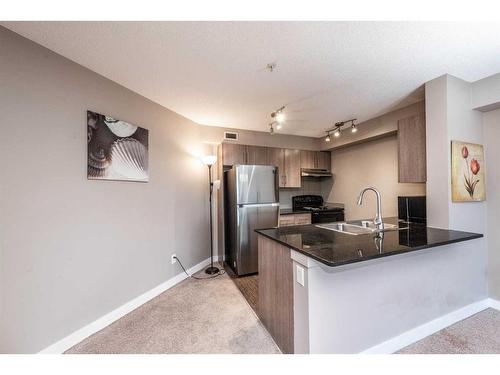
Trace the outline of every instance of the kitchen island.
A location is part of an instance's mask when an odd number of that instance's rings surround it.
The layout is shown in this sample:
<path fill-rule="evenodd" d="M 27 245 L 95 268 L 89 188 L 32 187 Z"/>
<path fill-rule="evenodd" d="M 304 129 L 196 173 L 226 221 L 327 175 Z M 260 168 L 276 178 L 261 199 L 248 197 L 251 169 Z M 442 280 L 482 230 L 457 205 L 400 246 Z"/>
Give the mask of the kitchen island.
<path fill-rule="evenodd" d="M 386 351 L 391 345 L 396 349 L 411 331 L 422 325 L 482 300 L 487 295 L 484 286 L 485 270 L 476 266 L 470 267 L 472 258 L 485 255 L 475 250 L 478 241 L 482 241 L 481 234 L 426 227 L 426 225 L 399 223 L 397 218 L 385 218 L 384 222 L 396 228 L 384 232 L 366 231 L 356 234 L 322 228 L 316 225 L 307 225 L 257 230 L 259 241 L 259 316 L 284 353 L 350 353 Z M 351 222 L 361 227 L 361 222 Z"/>

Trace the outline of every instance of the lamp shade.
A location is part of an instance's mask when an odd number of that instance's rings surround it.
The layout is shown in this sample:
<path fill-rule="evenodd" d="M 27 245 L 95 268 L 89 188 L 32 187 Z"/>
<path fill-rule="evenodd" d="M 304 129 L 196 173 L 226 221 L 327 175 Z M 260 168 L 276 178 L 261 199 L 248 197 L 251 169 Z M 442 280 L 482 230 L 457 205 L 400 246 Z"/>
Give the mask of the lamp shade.
<path fill-rule="evenodd" d="M 217 156 L 213 155 L 206 155 L 202 157 L 202 161 L 205 165 L 210 166 L 216 163 L 217 160 Z"/>

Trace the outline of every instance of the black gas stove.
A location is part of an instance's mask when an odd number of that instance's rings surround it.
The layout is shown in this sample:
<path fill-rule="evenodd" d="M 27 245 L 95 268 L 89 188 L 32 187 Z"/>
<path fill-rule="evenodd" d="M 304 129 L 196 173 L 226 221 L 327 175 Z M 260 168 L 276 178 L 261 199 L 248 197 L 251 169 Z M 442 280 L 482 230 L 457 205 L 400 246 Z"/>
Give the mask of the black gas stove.
<path fill-rule="evenodd" d="M 324 202 L 323 197 L 318 195 L 301 195 L 292 197 L 292 205 L 293 211 L 311 211 L 311 219 L 312 223 L 323 223 L 339 221 L 344 221 L 344 208 L 340 206 L 325 205 Z"/>

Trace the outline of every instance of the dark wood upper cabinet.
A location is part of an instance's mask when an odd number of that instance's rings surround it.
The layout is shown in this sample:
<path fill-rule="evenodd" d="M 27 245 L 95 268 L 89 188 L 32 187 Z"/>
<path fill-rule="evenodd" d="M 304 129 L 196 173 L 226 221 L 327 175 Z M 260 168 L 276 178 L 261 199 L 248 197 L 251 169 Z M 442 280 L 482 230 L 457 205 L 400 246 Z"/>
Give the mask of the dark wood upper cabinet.
<path fill-rule="evenodd" d="M 277 148 L 269 148 L 269 164 L 278 167 L 279 179 L 279 187 L 286 188 L 284 187 L 297 188 L 301 187 L 300 164 L 300 150 L 285 149 Z"/>
<path fill-rule="evenodd" d="M 331 153 L 328 151 L 316 151 L 300 150 L 300 157 L 301 161 L 300 162 L 301 168 L 308 169 L 322 169 L 330 171 L 331 167 Z"/>
<path fill-rule="evenodd" d="M 284 161 L 285 187 L 290 188 L 301 188 L 301 173 L 300 150 L 288 149 L 284 149 Z"/>
<path fill-rule="evenodd" d="M 279 187 L 285 187 L 285 156 L 284 149 L 278 148 L 268 148 L 268 161 L 270 165 L 278 167 L 279 179 Z"/>
<path fill-rule="evenodd" d="M 279 187 L 285 188 L 301 188 L 301 168 L 312 169 L 321 169 L 330 170 L 331 159 L 330 152 L 326 151 L 309 151 L 293 149 L 288 149 L 258 146 L 245 145 L 234 143 L 222 143 L 222 164 L 226 166 L 231 166 L 236 164 L 259 165 L 270 165 L 278 167 L 279 173 Z"/>
<path fill-rule="evenodd" d="M 321 152 L 317 152 L 317 168 L 319 169 L 323 169 L 329 171 L 331 171 L 331 152 L 329 151 L 319 151 Z"/>
<path fill-rule="evenodd" d="M 302 150 L 300 152 L 300 164 L 301 168 L 309 169 L 313 169 L 316 168 L 316 161 L 317 157 L 316 156 L 317 152 L 314 151 Z"/>
<path fill-rule="evenodd" d="M 426 137 L 425 116 L 423 115 L 417 115 L 402 119 L 398 121 L 398 151 L 399 173 L 399 183 L 421 183 L 426 182 Z"/>
<path fill-rule="evenodd" d="M 246 164 L 246 145 L 231 143 L 222 143 L 222 149 L 223 165 L 231 166 L 237 164 Z"/>
<path fill-rule="evenodd" d="M 247 145 L 246 148 L 246 163 L 244 164 L 255 165 L 268 165 L 269 161 L 268 154 L 268 149 L 267 147 L 257 146 L 253 146 Z"/>
<path fill-rule="evenodd" d="M 222 150 L 223 148 L 223 165 L 230 166 L 237 164 L 258 165 L 268 165 L 268 147 L 245 145 L 241 144 L 229 143 L 223 143 Z"/>

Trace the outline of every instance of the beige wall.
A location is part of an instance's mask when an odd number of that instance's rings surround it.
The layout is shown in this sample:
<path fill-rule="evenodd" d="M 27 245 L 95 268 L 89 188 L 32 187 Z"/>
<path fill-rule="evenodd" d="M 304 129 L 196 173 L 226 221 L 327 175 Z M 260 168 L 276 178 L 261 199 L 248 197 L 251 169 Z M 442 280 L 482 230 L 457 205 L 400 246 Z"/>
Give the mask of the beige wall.
<path fill-rule="evenodd" d="M 268 132 L 262 132 L 238 129 L 230 128 L 225 128 L 204 126 L 201 131 L 203 139 L 209 142 L 220 143 L 223 141 L 224 131 L 233 131 L 239 133 L 239 139 L 236 143 L 271 147 L 286 148 L 309 150 L 320 150 L 321 139 L 317 138 L 289 135 L 276 133 L 272 135 Z"/>
<path fill-rule="evenodd" d="M 356 133 L 352 133 L 348 128 L 339 138 L 331 137 L 331 142 L 325 142 L 323 137 L 320 140 L 320 147 L 325 150 L 345 146 L 354 142 L 359 142 L 374 137 L 378 137 L 388 133 L 397 131 L 397 120 L 425 112 L 425 101 L 421 101 L 410 105 L 390 112 L 380 116 L 358 124 L 357 126 L 358 130 Z"/>
<path fill-rule="evenodd" d="M 487 188 L 487 213 L 488 253 L 488 271 L 489 293 L 490 297 L 500 301 L 500 231 L 498 230 L 500 225 L 500 192 L 498 187 L 500 186 L 500 171 L 498 165 L 500 158 L 500 110 L 497 110 L 483 114 L 483 129 L 487 174 L 486 178 Z"/>
<path fill-rule="evenodd" d="M 373 186 L 380 191 L 382 198 L 382 213 L 384 217 L 397 216 L 397 195 L 425 195 L 425 184 L 398 184 L 398 172 L 397 139 L 394 135 L 385 138 L 342 149 L 332 152 L 332 169 L 334 176 L 334 183 L 328 200 L 332 202 L 341 202 L 345 204 L 346 219 L 348 220 L 374 217 L 376 200 L 374 194 L 367 192 L 362 206 L 357 206 L 356 201 L 358 194 L 364 187 Z"/>
<path fill-rule="evenodd" d="M 200 163 L 199 156 L 213 149 L 213 143 L 222 142 L 225 129 L 199 125 L 0 26 L 0 79 L 2 83 L 0 121 L 3 145 L 0 149 L 0 299 L 0 352 L 37 352 L 181 272 L 178 265 L 170 265 L 170 255 L 175 252 L 188 268 L 207 258 L 209 251 L 207 168 Z M 88 109 L 113 116 L 150 129 L 150 183 L 91 181 L 86 180 L 86 113 Z M 314 138 L 238 130 L 241 143 L 313 150 L 319 149 L 319 140 Z M 283 193 L 284 202 L 293 194 L 319 192 L 319 184 L 311 183 L 300 189 Z"/>
<path fill-rule="evenodd" d="M 200 126 L 34 43 L 0 27 L 0 121 L 2 145 L 0 151 L 0 352 L 35 352 L 40 350 L 180 273 L 179 265 L 170 265 L 170 255 L 175 252 L 188 268 L 209 257 L 209 237 L 207 171 L 197 158 L 204 150 L 202 131 Z M 150 183 L 100 181 L 88 181 L 86 177 L 86 109 L 114 116 L 149 129 L 150 153 Z"/>

